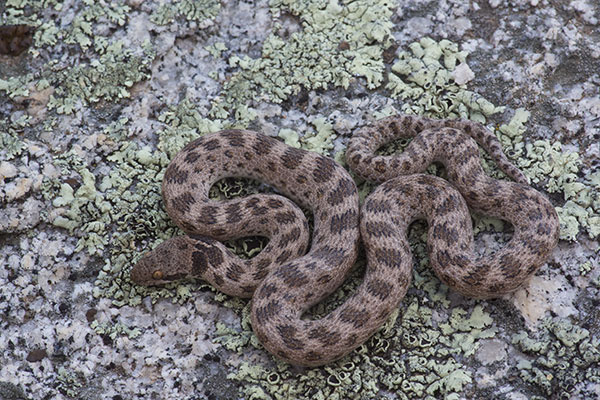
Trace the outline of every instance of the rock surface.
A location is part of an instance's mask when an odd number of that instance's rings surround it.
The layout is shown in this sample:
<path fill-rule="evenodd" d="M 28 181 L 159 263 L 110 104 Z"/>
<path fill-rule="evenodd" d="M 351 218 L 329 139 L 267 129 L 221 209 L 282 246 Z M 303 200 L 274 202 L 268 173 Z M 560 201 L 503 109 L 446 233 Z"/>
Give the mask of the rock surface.
<path fill-rule="evenodd" d="M 33 44 L 21 54 L 0 56 L 0 397 L 10 399 L 367 399 L 537 399 L 558 398 L 583 399 L 600 398 L 600 243 L 600 32 L 598 3 L 591 0 L 570 1 L 370 1 L 274 0 L 269 1 L 81 2 L 50 2 L 7 2 L 0 10 L 0 23 L 34 25 Z M 472 118 L 496 129 L 508 155 L 553 202 L 561 218 L 561 243 L 527 288 L 497 301 L 466 300 L 442 285 L 427 267 L 421 226 L 416 228 L 412 239 L 416 261 L 414 282 L 396 317 L 362 347 L 333 365 L 315 369 L 297 369 L 277 362 L 260 347 L 250 328 L 247 302 L 223 295 L 198 281 L 156 291 L 135 286 L 129 281 L 128 270 L 143 251 L 178 232 L 163 211 L 159 186 L 168 160 L 186 143 L 200 134 L 234 126 L 260 130 L 289 143 L 343 160 L 343 151 L 351 132 L 370 121 L 399 111 L 442 117 Z M 493 249 L 505 236 L 501 222 L 475 216 L 478 244 Z M 360 268 L 326 304 L 315 307 L 314 315 L 322 315 L 341 302 L 361 278 Z M 221 195 L 238 195 L 257 189 L 233 179 L 218 186 Z M 247 255 L 257 242 L 232 242 L 232 247 Z"/>

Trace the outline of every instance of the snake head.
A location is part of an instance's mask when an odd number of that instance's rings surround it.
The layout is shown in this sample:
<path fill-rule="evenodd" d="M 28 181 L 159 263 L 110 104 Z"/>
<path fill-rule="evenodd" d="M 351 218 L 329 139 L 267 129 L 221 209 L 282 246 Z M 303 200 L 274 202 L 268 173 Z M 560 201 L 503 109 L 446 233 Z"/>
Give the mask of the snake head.
<path fill-rule="evenodd" d="M 139 285 L 150 286 L 156 286 L 161 285 L 191 277 L 189 267 L 186 263 L 192 246 L 190 242 L 190 238 L 186 236 L 179 236 L 168 240 L 160 244 L 153 250 L 144 254 L 135 265 L 131 271 L 130 276 L 133 282 Z"/>

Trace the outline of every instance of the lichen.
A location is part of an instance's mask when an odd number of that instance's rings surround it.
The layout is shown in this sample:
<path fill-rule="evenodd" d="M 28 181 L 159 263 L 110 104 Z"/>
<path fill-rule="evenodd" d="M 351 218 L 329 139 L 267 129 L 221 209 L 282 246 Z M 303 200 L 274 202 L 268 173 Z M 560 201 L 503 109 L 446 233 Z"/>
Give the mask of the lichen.
<path fill-rule="evenodd" d="M 316 133 L 305 135 L 300 139 L 301 147 L 307 150 L 316 152 L 327 156 L 333 147 L 333 142 L 335 135 L 331 123 L 327 122 L 324 118 L 320 117 L 312 121 L 312 123 L 316 129 Z"/>
<path fill-rule="evenodd" d="M 591 261 L 587 261 L 580 265 L 579 270 L 581 276 L 584 276 L 588 274 L 593 268 Z"/>
<path fill-rule="evenodd" d="M 232 55 L 228 60 L 230 67 L 238 67 L 239 71 L 229 78 L 224 85 L 224 95 L 214 102 L 210 113 L 212 117 L 224 118 L 237 113 L 253 99 L 261 98 L 278 104 L 303 90 L 326 89 L 333 87 L 348 87 L 353 76 L 365 77 L 369 88 L 377 88 L 383 80 L 384 63 L 382 57 L 384 48 L 391 44 L 391 19 L 393 5 L 387 1 L 379 1 L 376 5 L 371 1 L 361 0 L 341 3 L 316 0 L 301 1 L 271 0 L 270 5 L 275 17 L 285 11 L 291 13 L 302 21 L 303 29 L 284 39 L 281 25 L 276 24 L 271 34 L 264 41 L 260 58 L 254 59 L 247 56 Z"/>
<path fill-rule="evenodd" d="M 15 133 L 12 134 L 4 132 L 0 132 L 0 151 L 3 159 L 10 160 L 21 154 L 26 147 L 26 145 L 18 137 Z"/>
<path fill-rule="evenodd" d="M 162 4 L 152 13 L 149 20 L 158 25 L 165 25 L 173 23 L 176 18 L 183 17 L 189 21 L 197 21 L 203 23 L 204 27 L 209 25 L 220 12 L 221 6 L 220 1 L 210 0 L 180 0 Z"/>
<path fill-rule="evenodd" d="M 100 335 L 104 335 L 108 337 L 112 340 L 114 340 L 119 336 L 124 335 L 132 339 L 136 338 L 141 334 L 141 330 L 137 328 L 131 328 L 119 322 L 115 323 L 101 322 L 95 320 L 89 325 L 96 333 Z"/>
<path fill-rule="evenodd" d="M 402 113 L 413 113 L 454 118 L 459 117 L 485 123 L 485 117 L 503 111 L 504 107 L 497 107 L 477 93 L 467 90 L 464 85 L 457 84 L 453 75 L 458 63 L 465 64 L 468 52 L 459 50 L 457 44 L 447 40 L 437 42 L 430 38 L 424 38 L 408 45 L 409 51 L 402 51 L 398 53 L 398 59 L 391 67 L 386 88 L 391 91 L 391 97 L 408 100 L 402 107 Z"/>
<path fill-rule="evenodd" d="M 164 128 L 158 132 L 159 140 L 158 149 L 166 153 L 171 158 L 182 148 L 192 140 L 203 134 L 216 131 L 230 127 L 218 119 L 209 119 L 202 116 L 195 105 L 190 99 L 186 98 L 176 105 L 169 106 L 167 110 L 159 115 L 158 120 L 164 124 Z"/>
<path fill-rule="evenodd" d="M 161 197 L 159 192 L 163 171 L 169 161 L 164 153 L 130 143 L 125 143 L 107 156 L 107 160 L 113 163 L 111 168 L 100 181 L 86 163 L 72 151 L 56 157 L 55 163 L 63 169 L 65 182 L 57 182 L 58 189 L 53 202 L 55 209 L 53 224 L 66 228 L 79 237 L 76 251 L 86 250 L 89 254 L 110 254 L 96 280 L 94 295 L 111 298 L 116 305 L 140 303 L 140 294 L 146 294 L 146 289 L 133 287 L 127 275 L 131 262 L 140 256 L 134 244 L 146 241 L 151 237 L 154 244 L 175 234 L 176 230 L 162 209 Z M 151 291 L 150 295 L 155 298 L 167 296 L 176 301 L 189 298 L 191 295 L 183 284 L 175 295 L 167 289 L 160 291 Z"/>
<path fill-rule="evenodd" d="M 94 34 L 94 22 L 109 22 L 118 26 L 123 26 L 127 20 L 127 14 L 130 10 L 129 6 L 125 4 L 114 2 L 105 3 L 95 2 L 91 0 L 83 0 L 84 5 L 81 11 L 75 15 L 75 17 L 67 29 L 62 40 L 66 43 L 79 45 L 84 51 L 93 46 L 97 51 L 102 52 L 102 49 L 106 47 L 107 41 L 107 37 Z M 50 25 L 45 32 L 45 36 L 51 35 L 51 32 L 60 32 L 55 28 Z M 57 39 L 51 39 L 53 43 Z"/>
<path fill-rule="evenodd" d="M 222 52 L 228 49 L 225 43 L 221 42 L 217 42 L 213 44 L 208 46 L 205 46 L 205 48 L 213 57 L 217 58 L 221 57 Z"/>
<path fill-rule="evenodd" d="M 436 307 L 449 308 L 448 288 L 437 280 L 428 268 L 425 245 L 420 241 L 412 247 L 419 262 L 412 289 L 402 303 L 397 324 L 384 333 L 380 332 L 348 356 L 330 366 L 294 375 L 287 366 L 277 363 L 277 379 L 271 379 L 274 370 L 258 365 L 243 366 L 229 377 L 242 382 L 242 395 L 260 398 L 282 398 L 286 396 L 305 398 L 303 394 L 309 392 L 316 398 L 360 398 L 377 396 L 381 387 L 397 394 L 398 398 L 425 397 L 459 398 L 465 387 L 473 383 L 474 378 L 460 360 L 471 357 L 478 351 L 478 341 L 495 337 L 497 329 L 492 327 L 493 320 L 480 303 L 470 311 L 454 307 L 448 320 L 434 325 L 431 320 L 432 309 L 420 303 L 413 290 L 423 290 Z M 420 58 L 416 63 L 403 53 L 399 56 L 412 68 L 403 86 L 388 87 L 394 95 L 412 100 L 402 110 L 443 117 L 461 116 L 485 122 L 486 117 L 503 110 L 477 94 L 466 90 L 449 79 L 453 70 L 441 71 L 464 61 L 467 54 L 458 51 L 455 45 L 447 41 L 439 45 L 427 39 L 410 48 Z M 525 148 L 522 136 L 513 133 L 522 133 L 525 114 L 518 109 L 512 121 L 503 128 L 499 136 L 508 150 Z M 318 305 L 312 313 L 318 317 L 343 301 L 359 281 L 355 276 L 333 295 L 328 304 Z M 246 337 L 237 330 L 228 330 L 226 338 L 220 337 L 220 342 L 235 343 L 234 349 L 241 354 L 245 351 L 239 345 L 246 342 Z M 292 145 L 304 146 L 302 137 L 292 130 L 282 130 L 279 135 Z M 497 221 L 480 219 L 479 225 L 502 227 Z M 352 374 L 340 374 L 345 365 L 352 365 Z M 364 185 L 358 189 L 365 194 L 369 192 L 370 185 Z M 451 94 L 440 104 L 439 99 L 442 92 Z M 380 112 L 392 115 L 396 111 L 389 108 Z M 396 65 L 395 74 L 402 74 L 400 65 Z M 251 346 L 261 348 L 256 342 L 250 340 Z M 447 57 L 441 64 L 441 53 Z M 423 231 L 411 237 L 423 236 Z M 508 134 L 512 140 L 503 139 Z M 516 157 L 517 153 L 510 152 L 511 156 Z"/>
<path fill-rule="evenodd" d="M 560 239 L 574 241 L 581 229 L 585 230 L 590 238 L 594 238 L 600 235 L 600 201 L 597 194 L 600 190 L 600 173 L 593 173 L 588 176 L 580 176 L 580 167 L 582 162 L 578 153 L 564 151 L 560 142 L 552 142 L 548 140 L 537 140 L 532 143 L 524 143 L 523 136 L 526 130 L 525 124 L 529 117 L 529 112 L 523 109 L 517 109 L 514 116 L 509 123 L 500 127 L 500 140 L 505 147 L 516 164 L 534 184 L 544 184 L 545 189 L 550 193 L 562 192 L 565 202 L 563 206 L 556 208 L 561 224 Z"/>
<path fill-rule="evenodd" d="M 386 87 L 394 98 L 400 98 L 407 101 L 402 107 L 402 112 L 429 115 L 445 118 L 460 117 L 485 123 L 487 117 L 503 110 L 478 94 L 468 90 L 455 82 L 454 75 L 458 63 L 467 63 L 468 52 L 458 50 L 458 45 L 447 40 L 436 42 L 429 38 L 424 38 L 409 45 L 410 51 L 402 51 L 398 53 L 398 59 L 391 69 Z M 529 112 L 523 109 L 517 109 L 509 123 L 501 125 L 498 130 L 499 138 L 507 154 L 534 184 L 544 184 L 545 189 L 550 193 L 563 192 L 566 202 L 564 206 L 556 208 L 561 222 L 561 239 L 574 240 L 581 229 L 586 230 L 591 239 L 600 235 L 600 208 L 597 193 L 600 187 L 596 174 L 581 178 L 578 174 L 581 162 L 578 153 L 562 151 L 562 143 L 556 141 L 540 140 L 525 143 L 523 135 L 527 129 L 525 125 L 529 117 Z M 487 172 L 495 176 L 503 176 L 498 172 L 490 169 L 489 162 L 485 160 L 484 165 Z"/>
<path fill-rule="evenodd" d="M 84 379 L 78 373 L 68 370 L 64 367 L 60 367 L 56 379 L 56 386 L 59 391 L 68 397 L 75 398 L 79 397 L 80 391 L 84 384 Z"/>
<path fill-rule="evenodd" d="M 383 51 L 392 44 L 392 4 L 386 1 L 273 1 L 269 4 L 276 17 L 288 12 L 302 23 L 301 30 L 286 37 L 284 27 L 276 24 L 256 59 L 243 55 L 230 55 L 218 41 L 208 49 L 213 57 L 226 57 L 230 68 L 238 68 L 233 74 L 225 73 L 222 93 L 212 99 L 212 110 L 205 116 L 190 97 L 160 110 L 157 148 L 131 141 L 130 120 L 119 113 L 104 124 L 98 137 L 103 150 L 89 158 L 74 150 L 53 156 L 63 175 L 45 182 L 44 195 L 52 199 L 55 208 L 47 221 L 68 231 L 78 239 L 76 250 L 101 257 L 104 264 L 95 282 L 94 297 L 111 299 L 114 305 L 139 305 L 144 296 L 181 303 L 192 299 L 197 289 L 210 287 L 202 283 L 171 285 L 158 290 L 133 286 L 127 274 L 142 252 L 181 232 L 170 222 L 163 208 L 159 191 L 162 175 L 170 158 L 188 142 L 205 133 L 231 127 L 245 127 L 258 116 L 252 100 L 278 104 L 304 91 L 347 88 L 358 78 L 367 88 L 382 91 L 387 76 L 387 103 L 373 115 L 394 114 L 393 99 L 406 100 L 401 111 L 443 117 L 466 117 L 486 123 L 488 117 L 504 109 L 466 88 L 469 77 L 467 53 L 448 40 L 437 42 L 427 38 L 409 45 L 407 51 L 401 52 L 386 77 Z M 382 392 L 394 393 L 395 398 L 460 398 L 464 390 L 475 385 L 476 353 L 482 340 L 494 337 L 498 332 L 484 302 L 467 302 L 459 309 L 448 297 L 449 290 L 428 269 L 423 226 L 411 232 L 411 245 L 417 261 L 413 283 L 399 310 L 376 335 L 342 360 L 323 368 L 299 371 L 268 356 L 250 329 L 248 303 L 216 292 L 213 298 L 241 315 L 241 328 L 218 323 L 212 339 L 228 351 L 240 354 L 240 365 L 228 378 L 239 382 L 240 398 L 299 398 L 332 399 L 385 398 Z M 132 94 L 132 84 L 148 79 L 155 52 L 148 42 L 141 47 L 127 47 L 123 42 L 97 34 L 95 25 L 121 26 L 127 22 L 128 6 L 121 3 L 108 5 L 87 1 L 75 12 L 74 23 L 66 30 L 57 22 L 40 23 L 33 48 L 63 43 L 82 50 L 85 63 L 63 64 L 60 59 L 48 61 L 45 72 L 8 78 L 0 82 L 0 91 L 11 99 L 30 94 L 33 87 L 54 89 L 48 108 L 52 111 L 43 128 L 50 131 L 57 118 L 103 107 L 106 103 L 120 104 Z M 573 239 L 581 227 L 593 235 L 598 235 L 598 199 L 592 196 L 600 183 L 600 174 L 577 178 L 581 162 L 578 156 L 563 151 L 561 145 L 543 141 L 524 144 L 523 131 L 528 115 L 519 109 L 509 124 L 499 128 L 502 143 L 535 184 L 546 184 L 547 190 L 563 191 L 568 201 L 561 213 L 561 221 L 574 221 L 561 234 Z M 555 319 L 535 335 L 523 332 L 513 337 L 514 345 L 530 359 L 508 366 L 532 386 L 532 392 L 569 393 L 571 382 L 598 382 L 598 338 L 576 324 Z M 219 1 L 181 1 L 158 6 L 150 19 L 157 24 L 167 24 L 176 19 L 200 22 L 200 28 L 211 25 L 220 11 Z M 301 136 L 291 129 L 283 129 L 278 133 L 288 144 L 330 155 L 338 132 L 325 115 L 307 118 L 315 129 Z M 343 302 L 361 281 L 365 260 L 360 260 L 350 279 L 328 301 L 311 309 L 311 317 L 321 317 Z M 20 155 L 26 147 L 19 134 L 28 121 L 10 121 L 10 129 L 0 129 L 0 147 L 9 160 Z M 118 321 L 109 323 L 92 322 L 92 328 L 107 337 L 137 336 L 141 331 Z M 241 180 L 219 182 L 212 195 L 227 198 L 254 191 Z M 231 246 L 241 255 L 250 256 L 262 246 L 242 241 Z M 249 349 L 268 361 L 249 362 Z M 64 385 L 77 381 L 77 377 L 63 371 Z M 513 377 L 498 378 L 498 384 L 514 385 Z M 362 198 L 373 188 L 365 183 L 360 188 Z M 46 2 L 59 10 L 62 3 Z M 8 1 L 13 11 L 19 1 Z M 577 367 L 564 366 L 572 359 Z M 478 226 L 495 224 L 483 220 Z M 457 80 L 459 66 L 463 77 Z"/>
<path fill-rule="evenodd" d="M 150 64 L 155 57 L 150 43 L 145 43 L 139 56 L 133 49 L 125 48 L 122 41 L 115 41 L 102 48 L 99 57 L 90 60 L 89 65 L 81 64 L 65 69 L 53 62 L 49 63 L 50 72 L 44 78 L 55 88 L 47 104 L 48 109 L 55 110 L 59 114 L 70 114 L 85 106 L 103 101 L 115 102 L 130 96 L 131 87 L 136 83 L 148 78 Z"/>
<path fill-rule="evenodd" d="M 29 94 L 29 90 L 27 84 L 29 82 L 32 80 L 32 74 L 28 74 L 15 77 L 10 77 L 6 80 L 0 79 L 0 94 L 4 93 L 8 95 L 9 98 L 22 97 L 27 97 Z"/>
<path fill-rule="evenodd" d="M 291 129 L 283 128 L 279 130 L 278 136 L 283 139 L 284 143 L 289 146 L 297 148 L 300 148 L 301 146 L 298 133 Z"/>
<path fill-rule="evenodd" d="M 455 307 L 446 321 L 432 322 L 433 309 L 422 304 L 420 296 L 411 290 L 402 303 L 400 312 L 395 314 L 376 335 L 349 355 L 328 366 L 299 372 L 280 362 L 273 368 L 243 362 L 237 371 L 230 374 L 229 378 L 241 382 L 240 393 L 244 398 L 260 392 L 260 398 L 291 398 L 306 399 L 306 392 L 317 398 L 357 399 L 378 397 L 381 388 L 397 394 L 399 398 L 407 399 L 412 397 L 459 398 L 466 385 L 472 384 L 473 378 L 468 369 L 458 361 L 462 357 L 469 357 L 477 350 L 479 340 L 495 336 L 496 330 L 491 328 L 493 320 L 480 304 L 469 311 Z M 362 274 L 362 269 L 358 268 L 342 287 L 329 297 L 328 301 L 315 307 L 311 313 L 313 318 L 321 317 L 343 302 L 348 295 L 355 290 Z M 257 341 L 247 340 L 250 327 L 243 323 L 248 332 L 231 329 L 221 329 L 218 341 L 239 354 L 247 352 L 242 344 L 249 343 L 254 347 L 261 348 Z M 440 301 L 434 300 L 428 306 L 448 308 L 447 298 L 440 296 Z M 439 287 L 439 282 L 430 275 L 427 279 Z M 247 306 L 243 315 L 247 316 L 249 311 Z"/>
<path fill-rule="evenodd" d="M 529 334 L 523 331 L 513 335 L 512 342 L 527 358 L 510 368 L 516 371 L 523 380 L 539 390 L 548 398 L 594 398 L 598 395 L 593 386 L 600 384 L 600 337 L 592 336 L 588 330 L 574 324 L 570 320 L 556 317 L 546 319 L 535 334 Z M 585 381 L 588 385 L 577 385 Z"/>

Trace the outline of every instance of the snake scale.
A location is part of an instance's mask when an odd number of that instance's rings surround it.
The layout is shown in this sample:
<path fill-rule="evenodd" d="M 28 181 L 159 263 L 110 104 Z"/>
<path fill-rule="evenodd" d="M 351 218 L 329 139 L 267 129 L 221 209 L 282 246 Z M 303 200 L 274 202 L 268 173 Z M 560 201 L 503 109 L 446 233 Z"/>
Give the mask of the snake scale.
<path fill-rule="evenodd" d="M 429 262 L 439 278 L 451 288 L 465 295 L 480 298 L 496 297 L 518 289 L 541 266 L 558 241 L 558 218 L 553 206 L 544 196 L 529 186 L 523 174 L 507 160 L 496 136 L 480 124 L 458 120 L 436 120 L 413 116 L 400 115 L 386 118 L 358 131 L 350 140 L 346 154 L 347 163 L 355 173 L 370 181 L 383 182 L 369 195 L 360 210 L 356 185 L 347 171 L 331 159 L 312 152 L 290 147 L 271 137 L 247 130 L 226 130 L 204 136 L 190 143 L 173 158 L 165 173 L 162 187 L 167 213 L 187 235 L 169 239 L 142 257 L 132 269 L 131 279 L 138 284 L 158 285 L 189 277 L 201 278 L 227 294 L 252 298 L 251 319 L 253 330 L 266 349 L 284 361 L 300 366 L 320 366 L 342 357 L 371 337 L 399 305 L 411 281 L 413 261 L 407 237 L 407 228 L 416 219 L 427 219 Z M 506 220 L 512 224 L 514 232 L 510 241 L 493 255 L 477 256 L 474 251 L 472 225 L 467 205 L 477 212 Z M 363 282 L 344 303 L 321 319 L 304 319 L 303 314 L 330 294 L 344 281 L 356 259 L 360 238 L 368 258 Z M 220 202 L 208 199 L 208 190 L 219 179 L 232 176 L 253 178 L 269 184 L 285 197 L 275 194 L 262 194 Z M 252 235 L 266 236 L 270 241 L 256 257 L 246 260 L 234 256 L 220 241 Z M 477 142 L 485 149 L 500 169 L 514 181 L 496 180 L 486 175 L 482 169 Z M 400 137 L 413 138 L 403 153 L 391 156 L 376 155 L 376 151 L 388 142 Z M 422 172 L 435 160 L 446 167 L 448 181 Z M 311 239 L 306 218 L 297 205 L 313 210 L 314 225 Z"/>

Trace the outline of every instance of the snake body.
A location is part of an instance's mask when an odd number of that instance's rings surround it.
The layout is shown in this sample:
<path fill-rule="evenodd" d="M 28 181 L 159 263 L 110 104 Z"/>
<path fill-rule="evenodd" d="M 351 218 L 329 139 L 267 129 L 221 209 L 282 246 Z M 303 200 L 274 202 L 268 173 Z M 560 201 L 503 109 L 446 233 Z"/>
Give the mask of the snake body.
<path fill-rule="evenodd" d="M 225 293 L 252 298 L 251 318 L 253 330 L 265 348 L 284 361 L 303 366 L 318 366 L 339 359 L 364 342 L 382 325 L 404 297 L 411 280 L 412 258 L 407 239 L 407 228 L 415 219 L 426 219 L 429 226 L 427 242 L 431 265 L 441 280 L 462 294 L 482 298 L 495 297 L 516 290 L 541 266 L 558 241 L 558 218 L 550 202 L 541 194 L 526 184 L 526 178 L 506 158 L 496 137 L 481 125 L 469 121 L 429 119 L 411 116 L 393 116 L 359 131 L 351 138 L 346 154 L 347 163 L 358 175 L 375 182 L 383 182 L 366 200 L 361 210 L 360 223 L 357 188 L 347 171 L 327 157 L 288 146 L 274 139 L 251 131 L 229 130 L 207 135 L 192 142 L 176 155 L 168 167 L 163 182 L 163 195 L 168 214 L 187 235 L 167 240 L 141 258 L 132 270 L 131 279 L 138 284 L 154 285 L 190 277 L 206 280 Z M 257 179 L 269 184 L 298 204 L 313 210 L 314 226 L 310 245 L 308 225 L 300 209 L 284 196 L 262 194 L 224 202 L 209 201 L 208 191 L 214 182 L 227 176 L 242 176 Z M 509 243 L 491 256 L 474 255 L 472 226 L 467 204 L 479 212 L 504 219 L 513 224 L 514 232 Z M 367 256 L 367 266 L 363 282 L 344 303 L 322 319 L 312 320 L 302 319 L 304 313 L 335 290 L 345 279 L 357 256 L 359 229 Z M 263 251 L 250 260 L 241 260 L 223 246 L 221 240 L 252 235 L 268 236 L 270 241 Z M 514 182 L 495 180 L 483 173 L 476 141 L 481 144 L 499 166 Z M 399 136 L 414 138 L 401 155 L 377 156 L 374 151 Z M 422 173 L 433 160 L 444 164 L 450 184 L 443 179 Z"/>

